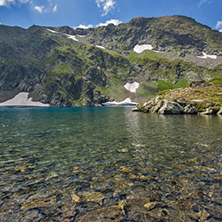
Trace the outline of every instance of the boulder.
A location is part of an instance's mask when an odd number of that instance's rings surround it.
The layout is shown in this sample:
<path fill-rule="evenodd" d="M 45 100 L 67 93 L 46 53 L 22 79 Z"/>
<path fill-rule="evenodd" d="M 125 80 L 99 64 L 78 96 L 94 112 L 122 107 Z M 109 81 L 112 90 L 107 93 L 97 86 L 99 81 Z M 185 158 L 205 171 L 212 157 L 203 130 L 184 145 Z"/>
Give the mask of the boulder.
<path fill-rule="evenodd" d="M 215 111 L 211 108 L 207 108 L 205 112 L 198 113 L 201 115 L 211 115 L 215 114 Z"/>
<path fill-rule="evenodd" d="M 159 103 L 157 102 L 163 97 L 161 96 L 157 96 L 155 100 L 155 103 Z"/>
<path fill-rule="evenodd" d="M 221 108 L 217 113 L 217 115 L 222 115 L 222 106 Z"/>
<path fill-rule="evenodd" d="M 158 113 L 163 114 L 181 114 L 185 111 L 183 111 L 183 107 L 179 104 L 178 103 L 165 100 L 164 99 L 164 103 L 163 106 L 159 109 Z"/>
<path fill-rule="evenodd" d="M 145 112 L 149 112 L 150 110 L 154 105 L 153 100 L 151 100 L 145 103 L 144 104 L 142 108 L 142 111 Z"/>
<path fill-rule="evenodd" d="M 186 99 L 182 98 L 178 98 L 180 99 L 175 99 L 174 102 L 176 102 L 182 106 L 183 107 L 185 107 L 187 103 Z"/>
<path fill-rule="evenodd" d="M 159 101 L 155 106 L 154 106 L 149 110 L 153 113 L 157 113 L 159 110 L 164 104 L 165 103 L 164 100 Z"/>
<path fill-rule="evenodd" d="M 189 114 L 197 114 L 198 112 L 196 108 L 197 107 L 195 107 L 190 104 L 188 105 L 184 108 L 184 113 Z"/>

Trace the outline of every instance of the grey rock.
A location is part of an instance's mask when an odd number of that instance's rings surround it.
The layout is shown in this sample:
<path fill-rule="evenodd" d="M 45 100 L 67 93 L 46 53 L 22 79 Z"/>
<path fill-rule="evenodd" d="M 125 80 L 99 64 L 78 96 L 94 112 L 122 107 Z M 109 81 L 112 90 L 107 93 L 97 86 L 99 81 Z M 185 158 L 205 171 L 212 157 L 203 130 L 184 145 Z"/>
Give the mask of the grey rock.
<path fill-rule="evenodd" d="M 175 102 L 171 102 L 166 100 L 164 100 L 164 104 L 163 105 L 158 112 L 158 113 L 163 114 L 181 114 L 185 111 L 183 111 L 183 107 L 179 104 Z"/>
<path fill-rule="evenodd" d="M 149 112 L 150 110 L 154 105 L 153 101 L 154 102 L 155 101 L 151 100 L 145 103 L 144 104 L 142 108 L 142 111 L 145 112 Z"/>
<path fill-rule="evenodd" d="M 211 115 L 215 114 L 215 111 L 211 108 L 207 108 L 205 112 L 198 113 L 201 115 Z"/>
<path fill-rule="evenodd" d="M 189 114 L 197 114 L 198 112 L 195 106 L 192 106 L 192 104 L 187 105 L 184 109 L 184 113 Z"/>
<path fill-rule="evenodd" d="M 222 106 L 221 108 L 217 113 L 217 115 L 222 115 Z"/>
<path fill-rule="evenodd" d="M 161 96 L 157 96 L 155 100 L 156 103 L 163 97 Z"/>
<path fill-rule="evenodd" d="M 196 106 L 198 102 L 203 102 L 205 101 L 201 99 L 197 99 L 195 100 L 191 100 L 192 105 L 195 106 Z"/>
<path fill-rule="evenodd" d="M 182 98 L 178 98 L 180 99 L 175 99 L 174 101 L 181 105 L 183 107 L 185 107 L 187 103 L 186 99 Z"/>

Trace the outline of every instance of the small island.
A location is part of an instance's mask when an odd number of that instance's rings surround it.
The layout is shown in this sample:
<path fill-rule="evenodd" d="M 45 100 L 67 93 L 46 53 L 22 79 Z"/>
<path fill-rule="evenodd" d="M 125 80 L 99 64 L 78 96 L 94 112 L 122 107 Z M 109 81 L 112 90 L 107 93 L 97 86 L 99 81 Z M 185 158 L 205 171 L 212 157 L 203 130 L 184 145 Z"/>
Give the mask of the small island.
<path fill-rule="evenodd" d="M 204 80 L 198 81 L 194 81 L 190 83 L 189 87 L 166 90 L 160 92 L 154 98 L 143 103 L 138 104 L 132 111 L 139 111 L 147 113 L 170 114 L 191 114 L 208 115 L 212 115 L 216 114 L 218 115 L 222 115 L 222 78 L 216 78 L 218 79 L 213 79 L 208 82 Z"/>

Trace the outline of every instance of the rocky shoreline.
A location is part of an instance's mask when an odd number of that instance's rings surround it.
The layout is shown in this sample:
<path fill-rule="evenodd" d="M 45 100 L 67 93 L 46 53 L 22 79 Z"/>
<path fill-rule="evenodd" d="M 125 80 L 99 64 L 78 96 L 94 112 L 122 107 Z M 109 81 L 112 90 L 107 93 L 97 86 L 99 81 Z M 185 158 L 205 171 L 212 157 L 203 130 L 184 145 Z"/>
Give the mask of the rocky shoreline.
<path fill-rule="evenodd" d="M 161 96 L 158 96 L 144 103 L 140 104 L 138 104 L 134 109 L 133 107 L 132 111 L 138 111 L 146 113 L 156 113 L 165 115 L 168 114 L 188 114 L 209 115 L 213 115 L 217 114 L 218 115 L 222 115 L 222 107 L 213 107 L 212 103 L 208 103 L 207 102 L 205 111 L 199 111 L 199 107 L 198 104 L 203 103 L 203 100 L 191 100 L 191 103 L 186 100 L 182 98 L 174 99 L 173 101 L 169 101 Z"/>

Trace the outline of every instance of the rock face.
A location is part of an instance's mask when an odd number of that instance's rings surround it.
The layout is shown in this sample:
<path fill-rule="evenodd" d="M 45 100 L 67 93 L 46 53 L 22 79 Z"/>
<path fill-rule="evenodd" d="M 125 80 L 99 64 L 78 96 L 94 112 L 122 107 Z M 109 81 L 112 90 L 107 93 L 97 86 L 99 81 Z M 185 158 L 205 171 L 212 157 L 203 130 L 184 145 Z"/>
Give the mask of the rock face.
<path fill-rule="evenodd" d="M 179 103 L 165 100 L 160 100 L 161 97 L 159 97 L 159 98 L 154 101 L 155 100 L 151 100 L 145 103 L 141 106 L 139 105 L 136 110 L 132 110 L 134 111 L 138 111 L 139 110 L 145 112 L 157 113 L 162 114 L 180 114 L 184 113 L 184 109 L 183 108 Z M 158 101 L 156 104 L 155 101 Z"/>

